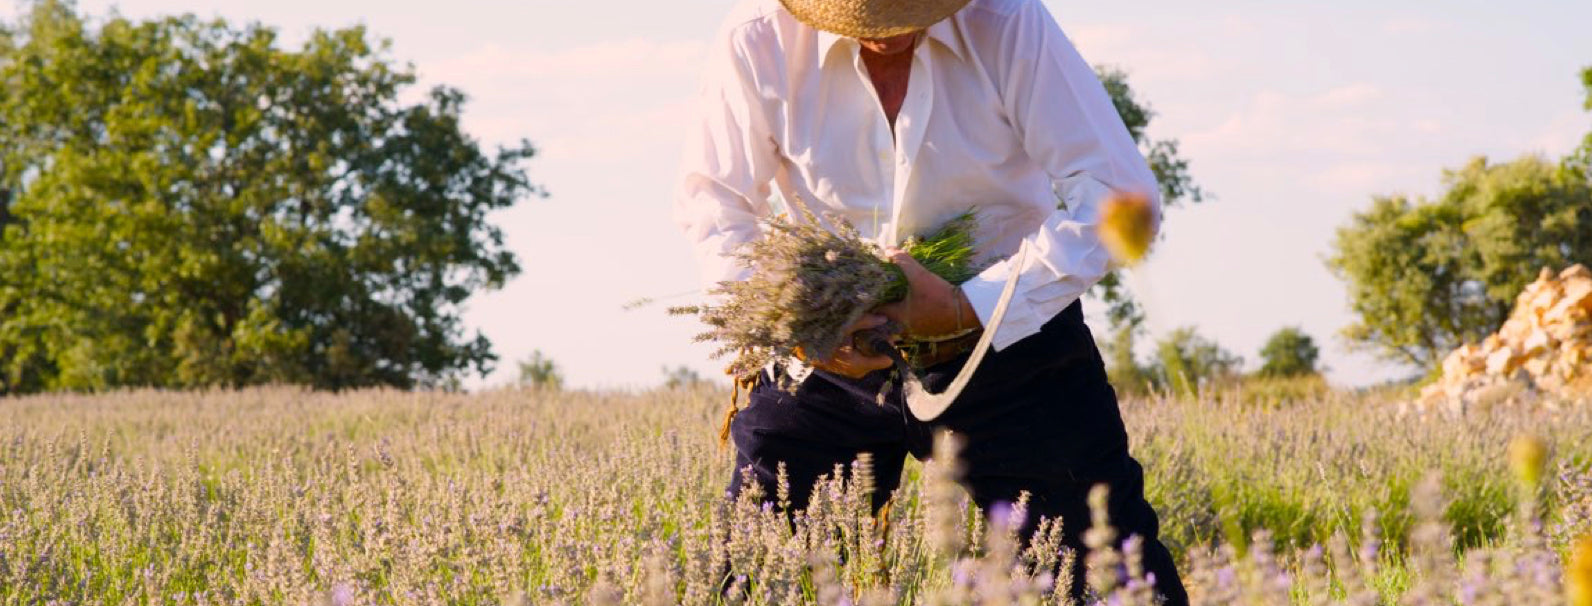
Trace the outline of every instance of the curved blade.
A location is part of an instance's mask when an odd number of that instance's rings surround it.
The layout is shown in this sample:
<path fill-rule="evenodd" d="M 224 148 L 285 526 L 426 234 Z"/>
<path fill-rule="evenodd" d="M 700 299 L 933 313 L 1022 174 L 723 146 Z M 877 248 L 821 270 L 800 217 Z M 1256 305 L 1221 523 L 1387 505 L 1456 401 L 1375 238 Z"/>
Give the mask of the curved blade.
<path fill-rule="evenodd" d="M 904 372 L 904 394 L 909 410 L 918 420 L 929 421 L 941 415 L 957 398 L 970 380 L 989 348 L 994 335 L 1001 323 L 1015 291 L 1028 251 L 1028 240 L 1023 240 L 1017 253 L 1014 257 L 1008 278 L 995 308 L 980 338 L 974 347 L 970 357 L 944 392 L 937 394 L 928 391 L 914 373 Z"/>

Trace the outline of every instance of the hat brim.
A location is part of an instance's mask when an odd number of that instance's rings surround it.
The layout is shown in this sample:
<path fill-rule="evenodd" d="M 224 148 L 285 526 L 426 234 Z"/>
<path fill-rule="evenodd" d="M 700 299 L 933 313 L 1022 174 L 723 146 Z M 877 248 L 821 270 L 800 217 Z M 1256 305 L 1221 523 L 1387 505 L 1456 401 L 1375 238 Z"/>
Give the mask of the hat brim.
<path fill-rule="evenodd" d="M 970 0 L 779 0 L 797 20 L 816 29 L 851 38 L 886 38 L 922 30 L 952 15 L 968 4 Z"/>

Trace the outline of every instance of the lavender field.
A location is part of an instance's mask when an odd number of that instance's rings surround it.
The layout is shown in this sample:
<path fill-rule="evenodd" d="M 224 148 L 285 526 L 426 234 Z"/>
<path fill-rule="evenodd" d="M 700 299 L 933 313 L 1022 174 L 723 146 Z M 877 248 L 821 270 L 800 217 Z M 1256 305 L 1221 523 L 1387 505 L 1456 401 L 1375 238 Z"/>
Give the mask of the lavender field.
<path fill-rule="evenodd" d="M 1021 511 L 975 516 L 954 481 L 953 456 L 912 466 L 885 524 L 866 510 L 867 461 L 857 464 L 854 483 L 830 482 L 792 526 L 777 507 L 720 500 L 732 460 L 715 435 L 728 392 L 704 388 L 628 393 L 497 391 L 469 395 L 378 391 L 333 395 L 291 389 L 171 393 L 150 391 L 0 400 L 0 604 L 557 604 L 614 603 L 1051 604 L 1064 583 L 1088 583 L 1110 604 L 1148 604 L 1133 552 L 1061 553 L 1051 528 L 1029 545 L 1016 545 L 1003 522 Z M 1180 556 L 1195 602 L 1205 604 L 1585 604 L 1592 593 L 1592 460 L 1592 410 L 1480 410 L 1464 418 L 1402 414 L 1388 397 L 1331 395 L 1305 402 L 1259 405 L 1237 393 L 1192 400 L 1136 400 L 1123 403 L 1136 453 L 1148 472 L 1149 498 L 1163 516 L 1165 538 Z M 1046 572 L 1068 557 L 1084 557 L 1094 567 L 1088 579 L 1059 579 Z M 1537 435 L 1545 471 L 1532 489 L 1535 453 L 1509 444 Z"/>

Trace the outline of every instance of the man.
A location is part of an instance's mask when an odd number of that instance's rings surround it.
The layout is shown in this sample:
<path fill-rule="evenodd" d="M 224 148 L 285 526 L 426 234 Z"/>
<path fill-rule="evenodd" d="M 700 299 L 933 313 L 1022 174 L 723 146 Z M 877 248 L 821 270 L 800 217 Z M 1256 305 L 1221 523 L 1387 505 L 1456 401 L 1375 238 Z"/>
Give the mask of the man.
<path fill-rule="evenodd" d="M 746 270 L 732 257 L 739 246 L 759 236 L 758 218 L 778 211 L 772 193 L 821 217 L 839 217 L 888 245 L 927 232 L 972 207 L 978 213 L 977 249 L 994 264 L 973 280 L 955 288 L 899 253 L 893 257 L 909 277 L 910 297 L 858 321 L 850 330 L 873 328 L 893 319 L 908 340 L 938 341 L 922 372 L 925 385 L 938 392 L 958 373 L 979 330 L 995 330 L 990 351 L 955 404 L 930 424 L 906 416 L 898 387 L 881 407 L 874 399 L 890 378 L 890 359 L 846 347 L 809 367 L 796 360 L 767 372 L 731 425 L 739 468 L 750 468 L 758 482 L 772 486 L 779 462 L 786 463 L 794 507 L 805 507 L 814 479 L 863 452 L 873 453 L 878 489 L 876 508 L 898 486 L 905 455 L 927 457 L 932 432 L 946 430 L 961 435 L 967 487 L 983 509 L 1031 493 L 1025 537 L 1041 516 L 1063 518 L 1066 542 L 1082 553 L 1081 533 L 1089 524 L 1086 496 L 1093 484 L 1109 484 L 1111 518 L 1122 536 L 1142 536 L 1146 566 L 1171 604 L 1187 603 L 1171 557 L 1158 538 L 1158 519 L 1143 497 L 1142 469 L 1132 458 L 1116 399 L 1082 314 L 1078 298 L 1112 267 L 1095 231 L 1104 199 L 1118 191 L 1156 196 L 1155 180 L 1103 88 L 1039 0 L 746 0 L 733 12 L 710 49 L 696 128 L 689 135 L 675 215 L 698 251 L 707 284 L 744 278 Z M 1018 284 L 1000 326 L 986 326 L 1013 271 Z M 799 381 L 794 395 L 779 388 L 775 371 Z M 1025 239 L 1030 250 L 1020 268 L 1011 257 Z"/>

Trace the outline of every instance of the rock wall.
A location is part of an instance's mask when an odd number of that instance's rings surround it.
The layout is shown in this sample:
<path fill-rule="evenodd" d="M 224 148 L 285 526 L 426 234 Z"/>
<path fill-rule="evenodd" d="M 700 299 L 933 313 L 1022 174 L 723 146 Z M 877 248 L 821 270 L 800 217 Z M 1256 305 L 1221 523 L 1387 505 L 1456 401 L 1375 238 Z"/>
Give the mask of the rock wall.
<path fill-rule="evenodd" d="M 1592 403 L 1592 271 L 1579 263 L 1556 275 L 1548 268 L 1518 296 L 1513 312 L 1499 331 L 1478 344 L 1468 344 L 1453 351 L 1443 362 L 1441 379 L 1423 389 L 1416 403 L 1420 409 L 1440 408 L 1457 414 L 1481 405 L 1539 403 L 1553 407 Z"/>

